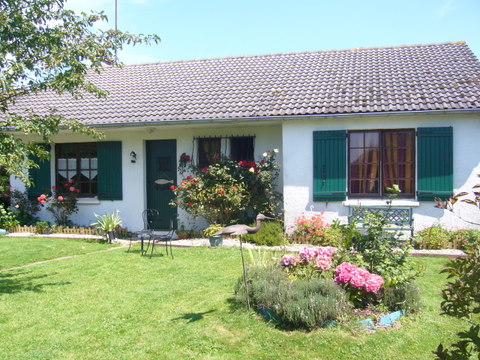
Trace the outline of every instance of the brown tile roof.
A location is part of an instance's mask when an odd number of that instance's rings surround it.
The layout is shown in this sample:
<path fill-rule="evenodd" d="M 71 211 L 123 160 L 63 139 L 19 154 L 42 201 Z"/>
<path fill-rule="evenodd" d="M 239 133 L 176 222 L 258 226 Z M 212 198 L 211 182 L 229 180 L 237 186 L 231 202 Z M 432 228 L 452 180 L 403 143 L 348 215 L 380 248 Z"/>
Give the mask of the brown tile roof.
<path fill-rule="evenodd" d="M 67 116 L 76 118 L 86 124 L 141 123 L 184 120 L 256 118 L 256 117 L 389 112 L 406 111 L 480 109 L 480 63 L 464 42 L 376 48 L 368 48 L 206 59 L 125 66 L 123 69 L 109 68 L 100 74 L 92 74 L 91 79 L 99 86 L 110 91 L 109 99 L 101 100 L 88 96 L 81 100 L 45 93 L 27 96 L 16 103 L 19 108 L 31 107 L 37 110 L 54 107 Z"/>

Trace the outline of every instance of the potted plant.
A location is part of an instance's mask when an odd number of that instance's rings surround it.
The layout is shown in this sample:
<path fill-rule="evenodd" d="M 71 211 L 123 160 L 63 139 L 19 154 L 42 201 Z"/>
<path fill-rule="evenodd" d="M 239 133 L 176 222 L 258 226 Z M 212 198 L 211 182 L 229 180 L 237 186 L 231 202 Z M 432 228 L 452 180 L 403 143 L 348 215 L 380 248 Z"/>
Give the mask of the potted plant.
<path fill-rule="evenodd" d="M 214 247 L 222 245 L 223 241 L 223 236 L 221 235 L 213 235 L 217 232 L 223 228 L 222 225 L 217 224 L 213 224 L 203 230 L 204 235 L 209 238 L 210 246 Z"/>
<path fill-rule="evenodd" d="M 96 222 L 92 223 L 92 226 L 105 232 L 108 243 L 112 243 L 115 238 L 115 229 L 122 224 L 122 220 L 119 215 L 119 211 L 117 209 L 111 214 L 107 214 L 99 215 L 94 213 L 95 217 L 98 218 Z"/>

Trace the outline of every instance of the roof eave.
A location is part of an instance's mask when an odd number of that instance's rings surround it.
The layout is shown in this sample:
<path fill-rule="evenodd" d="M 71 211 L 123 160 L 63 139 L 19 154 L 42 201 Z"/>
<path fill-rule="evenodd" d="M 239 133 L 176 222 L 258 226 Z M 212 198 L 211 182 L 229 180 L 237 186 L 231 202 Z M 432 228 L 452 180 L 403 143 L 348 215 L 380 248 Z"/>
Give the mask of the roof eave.
<path fill-rule="evenodd" d="M 403 111 L 381 112 L 375 112 L 327 114 L 316 114 L 271 116 L 232 118 L 202 119 L 163 120 L 161 121 L 135 122 L 114 123 L 100 124 L 87 124 L 86 126 L 103 128 L 114 127 L 127 127 L 150 126 L 163 126 L 176 125 L 199 124 L 224 123 L 240 123 L 247 122 L 270 121 L 281 121 L 304 119 L 323 119 L 346 118 L 382 117 L 403 116 L 445 115 L 470 115 L 480 113 L 480 108 L 478 109 L 462 109 L 440 110 Z"/>

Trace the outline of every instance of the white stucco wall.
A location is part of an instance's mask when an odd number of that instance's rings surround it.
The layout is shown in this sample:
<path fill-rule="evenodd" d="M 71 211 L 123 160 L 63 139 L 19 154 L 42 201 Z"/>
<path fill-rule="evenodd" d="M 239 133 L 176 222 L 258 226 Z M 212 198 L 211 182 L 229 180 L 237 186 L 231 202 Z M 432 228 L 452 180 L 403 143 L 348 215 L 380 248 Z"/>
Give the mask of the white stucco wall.
<path fill-rule="evenodd" d="M 454 191 L 469 191 L 474 184 L 480 183 L 480 178 L 476 176 L 480 173 L 480 149 L 478 138 L 480 131 L 480 115 L 471 115 L 388 116 L 364 116 L 356 117 L 288 120 L 283 122 L 283 161 L 284 203 L 286 228 L 292 226 L 296 217 L 303 213 L 316 212 L 324 212 L 325 219 L 330 222 L 338 218 L 343 222 L 347 222 L 348 206 L 360 202 L 365 205 L 383 203 L 379 200 L 365 199 L 326 203 L 313 201 L 313 131 L 332 130 L 357 130 L 453 126 L 454 160 Z M 397 205 L 413 206 L 415 231 L 420 230 L 437 222 L 448 228 L 466 228 L 472 226 L 447 211 L 435 208 L 433 202 L 419 202 L 412 200 L 398 200 Z M 456 209 L 463 217 L 480 223 L 480 212 L 472 206 L 464 204 Z"/>
<path fill-rule="evenodd" d="M 143 229 L 143 223 L 141 215 L 146 206 L 146 195 L 145 176 L 146 172 L 145 157 L 145 141 L 151 140 L 175 139 L 177 143 L 177 161 L 181 153 L 191 154 L 193 147 L 193 137 L 222 136 L 237 136 L 246 135 L 255 136 L 254 149 L 256 160 L 266 151 L 282 147 L 281 125 L 269 122 L 271 123 L 249 123 L 245 125 L 228 123 L 223 124 L 171 125 L 144 127 L 126 127 L 113 129 L 107 128 L 101 129 L 106 135 L 105 141 L 122 141 L 123 201 L 99 201 L 95 199 L 80 199 L 78 205 L 79 211 L 70 218 L 77 225 L 88 225 L 95 221 L 94 213 L 100 214 L 111 213 L 117 208 L 123 221 L 123 226 L 133 231 Z M 76 134 L 64 134 L 53 137 L 54 143 L 85 142 L 94 141 L 90 138 Z M 194 226 L 199 229 L 207 226 L 204 222 L 191 219 L 185 212 L 179 210 L 179 225 L 184 225 L 186 229 Z M 38 215 L 41 219 L 53 222 L 51 215 L 43 208 Z M 12 188 L 24 189 L 23 183 L 12 177 L 11 182 Z M 133 164 L 129 155 L 132 150 L 137 154 L 137 162 Z M 51 183 L 55 185 L 55 169 L 52 165 L 51 174 Z M 282 177 L 280 178 L 279 190 L 283 188 Z M 279 153 L 278 159 L 281 164 L 283 154 Z M 52 160 L 55 156 L 52 149 Z"/>

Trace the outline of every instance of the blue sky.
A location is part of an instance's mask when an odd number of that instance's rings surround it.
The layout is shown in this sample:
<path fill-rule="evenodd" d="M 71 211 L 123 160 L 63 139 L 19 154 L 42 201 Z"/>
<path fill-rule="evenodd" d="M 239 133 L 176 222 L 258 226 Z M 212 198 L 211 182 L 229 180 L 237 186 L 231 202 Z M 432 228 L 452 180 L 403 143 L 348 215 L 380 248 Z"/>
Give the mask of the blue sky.
<path fill-rule="evenodd" d="M 134 33 L 157 34 L 163 39 L 159 45 L 129 48 L 119 54 L 125 64 L 231 56 L 352 48 L 434 43 L 449 41 L 466 41 L 476 56 L 480 59 L 480 0 L 290 0 L 118 0 L 118 29 Z M 67 0 L 67 7 L 78 11 L 103 10 L 108 15 L 110 23 L 103 26 L 114 27 L 114 0 Z"/>

